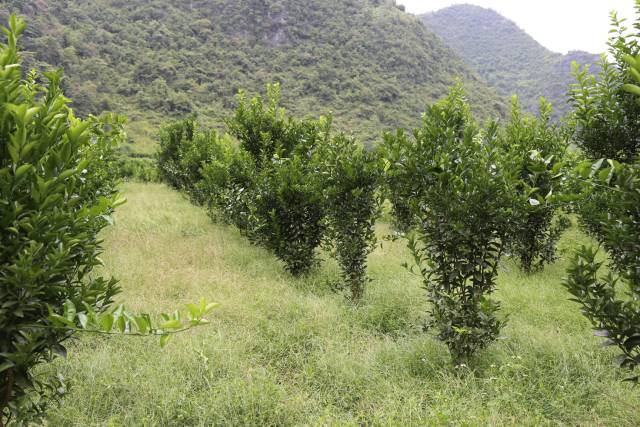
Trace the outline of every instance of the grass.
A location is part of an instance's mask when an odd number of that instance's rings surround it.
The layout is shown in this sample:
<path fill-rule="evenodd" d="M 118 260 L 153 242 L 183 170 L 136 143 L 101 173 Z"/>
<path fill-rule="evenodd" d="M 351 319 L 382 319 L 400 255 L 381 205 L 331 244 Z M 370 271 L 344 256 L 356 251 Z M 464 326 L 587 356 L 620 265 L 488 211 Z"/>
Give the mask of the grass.
<path fill-rule="evenodd" d="M 162 350 L 155 339 L 84 337 L 71 345 L 68 360 L 57 362 L 71 389 L 60 407 L 49 412 L 49 425 L 79 426 L 340 425 L 463 425 L 597 425 L 640 426 L 640 391 L 620 381 L 625 375 L 612 367 L 613 350 L 601 348 L 586 322 L 559 283 L 567 265 L 561 261 L 540 274 L 525 276 L 507 261 L 502 269 L 497 295 L 510 319 L 503 339 L 480 354 L 474 368 L 452 368 L 446 348 L 421 328 L 428 309 L 419 280 L 400 266 L 408 257 L 403 242 L 386 243 L 370 256 L 370 283 L 363 303 L 354 309 L 342 294 L 332 292 L 330 282 L 338 277 L 337 265 L 330 261 L 309 277 L 295 280 L 286 274 L 272 255 L 247 243 L 234 228 L 211 223 L 204 212 L 162 185 L 125 184 L 124 193 L 130 201 L 118 210 L 115 225 L 106 232 L 105 272 L 120 278 L 124 291 L 120 298 L 133 309 L 153 311 L 168 310 L 203 297 L 221 304 L 209 325 L 178 336 Z M 581 237 L 574 231 L 561 242 L 567 252 Z"/>

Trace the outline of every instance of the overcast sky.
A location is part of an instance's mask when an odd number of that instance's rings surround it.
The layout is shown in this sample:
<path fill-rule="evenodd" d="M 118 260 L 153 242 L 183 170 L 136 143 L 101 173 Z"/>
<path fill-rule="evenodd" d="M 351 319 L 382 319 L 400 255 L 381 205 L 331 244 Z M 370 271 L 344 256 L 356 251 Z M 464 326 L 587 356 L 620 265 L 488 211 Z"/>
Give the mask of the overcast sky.
<path fill-rule="evenodd" d="M 454 4 L 467 3 L 494 9 L 507 18 L 515 22 L 523 29 L 544 46 L 554 51 L 565 53 L 570 50 L 583 50 L 595 53 L 603 53 L 606 49 L 606 42 L 610 25 L 609 14 L 610 10 L 616 10 L 620 16 L 630 18 L 627 22 L 630 27 L 634 16 L 634 0 L 468 0 L 464 1 L 448 0 L 397 0 L 397 3 L 405 5 L 408 12 L 418 14 L 437 10 Z"/>

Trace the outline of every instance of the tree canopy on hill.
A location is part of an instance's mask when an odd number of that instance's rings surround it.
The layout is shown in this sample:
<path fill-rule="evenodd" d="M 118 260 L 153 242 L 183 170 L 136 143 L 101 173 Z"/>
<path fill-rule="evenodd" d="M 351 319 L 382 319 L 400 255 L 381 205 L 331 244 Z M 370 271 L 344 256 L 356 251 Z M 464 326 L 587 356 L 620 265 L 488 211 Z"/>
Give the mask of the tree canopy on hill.
<path fill-rule="evenodd" d="M 513 22 L 493 10 L 471 5 L 455 5 L 433 13 L 428 13 L 420 16 L 424 23 L 450 46 L 492 86 L 502 94 L 508 96 L 515 94 L 519 96 L 525 110 L 532 113 L 537 112 L 539 97 L 543 96 L 553 104 L 556 118 L 560 117 L 569 111 L 566 94 L 570 83 L 574 83 L 571 73 L 571 64 L 574 60 L 581 64 L 597 64 L 600 56 L 586 52 L 574 51 L 564 55 L 550 51 L 541 45 Z"/>
<path fill-rule="evenodd" d="M 98 113 L 106 109 L 128 114 L 133 122 L 158 121 L 167 115 L 180 116 L 194 110 L 217 125 L 231 111 L 237 91 L 259 92 L 266 83 L 274 82 L 282 84 L 285 107 L 295 115 L 322 114 L 333 111 L 337 126 L 370 140 L 377 137 L 383 129 L 410 125 L 408 119 L 424 109 L 424 105 L 441 97 L 457 77 L 469 88 L 475 110 L 486 117 L 504 113 L 506 103 L 491 89 L 454 53 L 415 18 L 388 0 L 311 0 L 303 2 L 291 0 L 195 0 L 176 2 L 169 0 L 64 0 L 32 1 L 6 0 L 0 7 L 0 16 L 12 11 L 26 15 L 29 25 L 24 43 L 27 65 L 47 68 L 64 67 L 67 78 L 65 88 L 80 113 Z"/>

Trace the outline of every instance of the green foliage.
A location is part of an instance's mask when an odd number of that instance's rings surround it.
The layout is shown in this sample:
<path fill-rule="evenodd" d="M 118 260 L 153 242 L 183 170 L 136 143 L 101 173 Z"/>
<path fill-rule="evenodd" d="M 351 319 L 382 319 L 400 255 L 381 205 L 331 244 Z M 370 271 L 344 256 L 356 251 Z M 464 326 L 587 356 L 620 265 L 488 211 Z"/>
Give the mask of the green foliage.
<path fill-rule="evenodd" d="M 241 91 L 236 112 L 227 122 L 230 133 L 240 141 L 238 148 L 227 138 L 219 138 L 215 132 L 199 131 L 194 119 L 186 119 L 166 126 L 161 133 L 158 164 L 162 177 L 174 188 L 187 192 L 195 203 L 208 205 L 213 218 L 219 217 L 235 225 L 253 242 L 270 250 L 283 261 L 287 270 L 296 275 L 308 272 L 316 263 L 315 250 L 320 245 L 324 228 L 324 210 L 321 184 L 312 155 L 318 144 L 329 139 L 330 120 L 298 120 L 287 116 L 279 104 L 279 85 L 269 85 L 265 103 L 260 95 L 248 101 Z"/>
<path fill-rule="evenodd" d="M 340 134 L 319 150 L 318 160 L 322 172 L 327 226 L 326 236 L 333 248 L 342 272 L 342 278 L 350 288 L 352 301 L 356 302 L 361 299 L 367 279 L 366 272 L 367 257 L 376 246 L 375 224 L 380 215 L 381 203 L 379 189 L 381 181 L 381 172 L 380 157 L 378 151 L 369 151 L 349 138 Z"/>
<path fill-rule="evenodd" d="M 287 118 L 284 109 L 280 107 L 280 84 L 268 84 L 267 88 L 266 99 L 268 105 L 265 106 L 262 97 L 258 95 L 247 102 L 246 94 L 240 91 L 237 97 L 238 105 L 232 117 L 226 121 L 231 134 L 239 140 L 243 149 L 250 154 L 258 169 L 262 169 L 272 162 L 274 156 L 281 158 L 290 156 L 297 148 L 301 138 L 300 128 L 291 117 Z"/>
<path fill-rule="evenodd" d="M 640 151 L 640 105 L 636 102 L 635 95 L 627 90 L 636 81 L 630 70 L 634 69 L 627 61 L 640 53 L 638 34 L 627 34 L 627 29 L 614 13 L 612 17 L 613 35 L 609 42 L 611 60 L 603 56 L 601 62 L 601 70 L 596 77 L 588 73 L 589 67 L 580 68 L 577 64 L 573 64 L 573 73 L 577 81 L 570 90 L 570 99 L 573 106 L 572 120 L 576 129 L 575 142 L 585 153 L 591 159 L 607 158 L 625 162 L 633 161 Z M 640 29 L 640 24 L 634 24 L 636 30 Z M 640 6 L 637 2 L 638 13 L 640 14 Z"/>
<path fill-rule="evenodd" d="M 162 313 L 160 322 L 154 321 L 149 313 L 133 313 L 126 310 L 125 306 L 121 304 L 107 311 L 97 312 L 90 306 L 79 308 L 70 300 L 65 301 L 62 314 L 51 312 L 47 319 L 50 323 L 50 328 L 63 332 L 69 333 L 74 332 L 144 336 L 153 335 L 160 336 L 160 346 L 165 347 L 172 335 L 208 323 L 205 316 L 211 313 L 219 304 L 209 303 L 202 297 L 198 304 L 186 304 L 183 310 L 177 310 L 170 314 Z"/>
<path fill-rule="evenodd" d="M 24 22 L 12 16 L 8 29 L 3 29 L 8 39 L 7 45 L 0 45 L 0 229 L 0 299 L 2 303 L 0 310 L 0 417 L 6 419 L 12 415 L 22 422 L 42 413 L 48 397 L 56 394 L 61 382 L 55 377 L 36 377 L 33 371 L 35 366 L 52 360 L 56 354 L 65 354 L 64 342 L 71 336 L 71 331 L 55 329 L 50 316 L 61 315 L 69 305 L 98 313 L 106 309 L 119 289 L 116 280 L 103 278 L 93 274 L 93 269 L 100 264 L 101 242 L 97 234 L 111 221 L 110 216 L 118 202 L 115 188 L 116 178 L 114 171 L 115 146 L 122 137 L 120 120 L 102 122 L 94 117 L 83 120 L 75 118 L 60 88 L 61 72 L 44 74 L 44 83 L 38 84 L 34 72 L 23 82 L 20 61 L 16 45 L 18 36 L 26 29 Z"/>
<path fill-rule="evenodd" d="M 447 102 L 440 102 L 431 115 L 427 114 L 422 116 L 423 126 L 413 131 L 413 139 L 407 137 L 406 133 L 399 128 L 395 134 L 384 134 L 383 150 L 386 163 L 385 170 L 386 192 L 389 199 L 392 203 L 392 207 L 396 229 L 401 232 L 407 232 L 415 223 L 415 213 L 427 189 L 423 182 L 418 178 L 424 163 L 428 159 L 422 156 L 431 155 L 433 141 L 449 137 L 456 138 L 462 138 L 464 127 L 470 116 L 469 106 L 462 100 L 461 87 L 457 87 L 450 95 Z M 446 130 L 446 135 L 441 134 L 442 129 Z"/>
<path fill-rule="evenodd" d="M 99 277 L 93 270 L 101 265 L 102 241 L 98 235 L 112 220 L 113 209 L 124 201 L 118 197 L 117 147 L 125 138 L 122 118 L 108 114 L 99 119 L 92 116 L 84 120 L 75 117 L 61 89 L 62 72 L 45 73 L 42 79 L 34 70 L 22 81 L 22 67 L 17 48 L 18 37 L 27 28 L 23 21 L 12 15 L 8 28 L 2 28 L 8 43 L 0 45 L 0 230 L 0 375 L 0 426 L 9 421 L 19 425 L 33 422 L 43 415 L 47 405 L 65 391 L 63 378 L 38 368 L 59 355 L 66 356 L 65 342 L 77 332 L 109 333 L 113 330 L 124 334 L 159 335 L 163 346 L 171 334 L 205 323 L 204 317 L 216 306 L 202 299 L 199 305 L 186 305 L 186 314 L 163 315 L 163 321 L 157 327 L 149 314 L 131 314 L 121 305 L 110 311 L 110 306 L 120 289 L 115 279 Z"/>
<path fill-rule="evenodd" d="M 161 130 L 157 160 L 159 172 L 162 179 L 172 187 L 179 190 L 184 188 L 190 184 L 187 180 L 185 171 L 182 170 L 181 160 L 183 156 L 182 153 L 188 149 L 188 145 L 193 141 L 195 132 L 195 119 L 189 118 L 166 126 Z"/>
<path fill-rule="evenodd" d="M 253 214 L 255 219 L 254 229 L 250 231 L 249 237 L 253 242 L 261 245 L 272 251 L 285 265 L 285 269 L 294 275 L 306 274 L 317 264 L 316 251 L 322 240 L 324 226 L 323 222 L 324 212 L 321 184 L 317 174 L 301 156 L 275 160 L 271 167 L 260 171 L 256 177 L 255 188 L 253 192 L 255 207 Z"/>
<path fill-rule="evenodd" d="M 203 178 L 202 173 L 202 166 L 209 161 L 213 154 L 211 150 L 218 145 L 218 135 L 216 131 L 199 131 L 196 127 L 196 122 L 194 118 L 187 118 L 164 127 L 160 134 L 160 146 L 157 155 L 159 172 L 161 176 L 168 184 L 177 189 L 185 191 L 196 204 L 205 204 L 207 196 L 199 185 Z"/>
<path fill-rule="evenodd" d="M 129 135 L 136 128 L 197 112 L 209 129 L 215 127 L 234 110 L 234 97 L 240 88 L 256 94 L 269 82 L 281 82 L 286 90 L 285 107 L 297 116 L 333 112 L 337 129 L 355 134 L 368 143 L 373 142 L 384 129 L 410 125 L 410 117 L 428 101 L 443 96 L 457 75 L 474 91 L 473 106 L 486 117 L 506 113 L 506 102 L 476 76 L 474 72 L 414 16 L 401 11 L 390 2 L 373 2 L 365 0 L 244 0 L 193 0 L 187 3 L 164 0 L 123 2 L 111 0 L 0 1 L 0 16 L 7 16 L 12 10 L 26 15 L 31 23 L 23 45 L 30 52 L 27 67 L 51 68 L 64 67 L 67 76 L 65 86 L 78 114 L 98 113 L 104 110 L 119 111 L 130 116 Z"/>
<path fill-rule="evenodd" d="M 212 218 L 220 218 L 237 226 L 243 232 L 247 233 L 251 229 L 253 205 L 251 191 L 254 187 L 255 165 L 252 158 L 245 150 L 234 147 L 226 137 L 219 137 L 215 131 L 201 130 L 193 117 L 167 124 L 160 132 L 160 147 L 156 157 L 159 174 L 165 182 L 175 189 L 186 192 L 194 203 L 209 206 Z"/>
<path fill-rule="evenodd" d="M 410 205 L 416 232 L 410 239 L 409 246 L 419 269 L 432 306 L 430 326 L 437 330 L 438 338 L 447 345 L 455 362 L 463 361 L 498 338 L 504 322 L 496 316 L 500 305 L 489 298 L 496 286 L 497 269 L 510 227 L 518 170 L 513 159 L 507 158 L 497 141 L 497 126 L 491 125 L 486 129 L 479 129 L 471 117 L 461 86 L 456 86 L 447 98 L 429 107 L 423 117 L 422 127 L 415 130 L 410 163 L 390 163 L 389 170 L 402 169 L 414 179 L 420 191 Z M 388 143 L 393 145 L 393 138 L 389 138 Z"/>
<path fill-rule="evenodd" d="M 599 60 L 599 55 L 575 50 L 564 55 L 548 50 L 514 23 L 493 10 L 469 4 L 462 4 L 448 7 L 433 13 L 427 13 L 420 17 L 427 27 L 440 37 L 476 71 L 492 87 L 504 96 L 518 95 L 525 111 L 532 114 L 537 112 L 539 98 L 543 96 L 554 105 L 553 121 L 562 117 L 571 110 L 566 97 L 567 88 L 572 81 L 570 73 L 572 61 L 595 65 Z"/>
<path fill-rule="evenodd" d="M 592 323 L 597 330 L 596 335 L 608 338 L 605 345 L 615 345 L 623 352 L 617 359 L 619 366 L 634 370 L 640 363 L 640 193 L 640 165 L 638 157 L 638 133 L 640 129 L 640 91 L 635 84 L 640 81 L 637 58 L 640 48 L 637 34 L 626 36 L 626 29 L 613 13 L 612 18 L 614 36 L 609 40 L 610 52 L 616 63 L 610 64 L 603 57 L 603 71 L 598 82 L 584 79 L 584 71 L 577 71 L 578 84 L 574 90 L 575 118 L 578 125 L 577 134 L 578 142 L 589 156 L 606 156 L 610 159 L 585 160 L 576 167 L 573 175 L 574 185 L 580 192 L 580 198 L 576 204 L 582 223 L 608 255 L 608 272 L 603 276 L 599 274 L 604 262 L 599 260 L 596 249 L 585 246 L 578 250 L 568 270 L 568 276 L 564 282 L 576 302 L 582 306 L 582 312 Z M 628 379 L 637 383 L 640 376 L 636 375 Z M 640 16 L 640 1 L 636 0 L 636 9 Z M 633 27 L 640 31 L 640 20 Z"/>
<path fill-rule="evenodd" d="M 573 296 L 573 300 L 579 303 L 585 316 L 589 319 L 597 330 L 596 335 L 608 338 L 605 344 L 617 346 L 623 353 L 617 358 L 619 366 L 632 370 L 640 364 L 640 185 L 640 163 L 626 165 L 610 160 L 607 168 L 601 168 L 602 160 L 592 167 L 589 163 L 582 165 L 581 170 L 585 183 L 585 191 L 588 195 L 594 186 L 603 186 L 597 191 L 606 191 L 606 209 L 592 213 L 589 219 L 598 223 L 598 231 L 595 235 L 599 242 L 606 250 L 610 260 L 608 273 L 603 277 L 598 275 L 604 263 L 597 258 L 597 251 L 589 247 L 582 247 L 576 254 L 568 270 L 568 277 L 564 283 Z M 638 383 L 640 377 L 636 375 L 629 379 Z"/>
<path fill-rule="evenodd" d="M 522 113 L 517 98 L 514 97 L 511 118 L 509 122 L 500 134 L 500 143 L 506 151 L 514 153 L 519 169 L 519 183 L 516 188 L 518 196 L 522 199 L 516 206 L 512 221 L 514 228 L 509 237 L 509 249 L 518 260 L 522 269 L 528 273 L 542 269 L 544 265 L 553 262 L 556 258 L 556 245 L 562 233 L 571 224 L 566 216 L 559 214 L 554 196 L 560 194 L 563 162 L 567 148 L 567 142 L 562 130 L 558 126 L 550 124 L 551 105 L 541 98 L 539 116 L 536 118 Z"/>
<path fill-rule="evenodd" d="M 321 186 L 315 166 L 312 161 L 312 154 L 318 145 L 329 137 L 330 120 L 321 119 L 317 121 L 307 120 L 298 121 L 291 117 L 286 117 L 284 110 L 279 105 L 280 90 L 278 85 L 269 85 L 267 89 L 266 107 L 262 97 L 257 96 L 249 101 L 240 92 L 236 113 L 227 122 L 230 132 L 240 141 L 240 148 L 250 155 L 257 170 L 247 196 L 254 200 L 246 205 L 249 211 L 242 214 L 251 217 L 246 234 L 253 242 L 264 246 L 284 262 L 286 270 L 295 275 L 307 273 L 316 263 L 315 251 L 322 239 L 324 211 Z"/>
<path fill-rule="evenodd" d="M 122 156 L 118 160 L 117 164 L 118 172 L 118 176 L 123 179 L 128 181 L 151 182 L 160 182 L 159 172 L 156 164 L 154 160 L 143 158 L 137 158 Z"/>
<path fill-rule="evenodd" d="M 638 56 L 625 55 L 624 59 L 628 66 L 628 72 L 632 79 L 636 83 L 640 83 L 640 54 L 636 55 Z M 640 102 L 638 97 L 640 97 L 640 87 L 633 83 L 630 83 L 623 85 L 623 89 L 627 92 L 632 94 L 636 96 L 637 102 Z"/>
<path fill-rule="evenodd" d="M 217 138 L 212 146 L 210 159 L 202 165 L 201 173 L 203 178 L 199 185 L 209 204 L 209 212 L 213 220 L 220 219 L 235 226 L 244 234 L 249 233 L 253 228 L 254 197 L 253 193 L 256 168 L 252 158 L 248 152 L 233 145 L 228 138 Z"/>

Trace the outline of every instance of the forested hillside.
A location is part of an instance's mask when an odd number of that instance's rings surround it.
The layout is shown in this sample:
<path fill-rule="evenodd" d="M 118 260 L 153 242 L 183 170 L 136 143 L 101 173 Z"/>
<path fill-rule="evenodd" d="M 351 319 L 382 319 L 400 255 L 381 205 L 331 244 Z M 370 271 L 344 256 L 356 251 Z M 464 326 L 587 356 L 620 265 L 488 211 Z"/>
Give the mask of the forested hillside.
<path fill-rule="evenodd" d="M 504 113 L 504 101 L 491 89 L 456 55 L 413 16 L 404 12 L 391 1 L 355 0 L 194 0 L 177 2 L 169 0 L 40 0 L 36 1 L 8 0 L 0 4 L 0 17 L 14 11 L 26 16 L 29 26 L 22 46 L 28 51 L 26 64 L 43 68 L 65 67 L 65 88 L 80 113 L 94 113 L 107 109 L 127 113 L 133 123 L 128 133 L 135 139 L 147 140 L 158 122 L 194 111 L 206 118 L 207 124 L 218 126 L 234 104 L 234 96 L 240 88 L 252 93 L 262 91 L 267 82 L 281 82 L 284 106 L 297 115 L 334 113 L 336 125 L 369 140 L 376 138 L 382 130 L 406 125 L 429 102 L 441 97 L 458 76 L 464 81 L 476 110 L 486 116 Z"/>
<path fill-rule="evenodd" d="M 552 52 L 541 45 L 513 22 L 493 10 L 471 5 L 455 5 L 433 13 L 424 14 L 420 17 L 426 25 L 449 45 L 493 87 L 506 96 L 518 93 L 525 108 L 532 112 L 537 110 L 539 97 L 544 96 L 554 105 L 556 118 L 568 111 L 566 93 L 570 84 L 576 80 L 571 76 L 571 64 L 573 60 L 581 64 L 593 64 L 599 62 L 599 55 L 578 51 L 569 52 L 565 55 Z"/>

